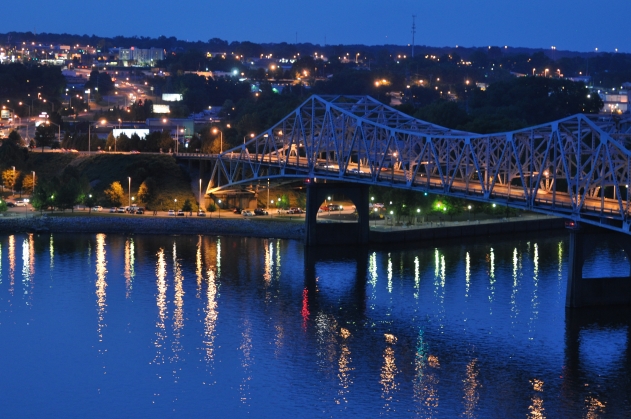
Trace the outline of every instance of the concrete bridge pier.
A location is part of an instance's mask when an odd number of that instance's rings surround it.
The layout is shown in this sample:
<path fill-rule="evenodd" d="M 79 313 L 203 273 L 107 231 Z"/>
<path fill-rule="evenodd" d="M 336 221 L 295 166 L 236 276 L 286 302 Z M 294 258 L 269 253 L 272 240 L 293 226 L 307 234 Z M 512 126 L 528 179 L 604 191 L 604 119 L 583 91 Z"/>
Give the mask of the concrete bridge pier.
<path fill-rule="evenodd" d="M 369 239 L 369 186 L 360 184 L 342 183 L 319 183 L 311 182 L 307 187 L 305 244 L 309 246 L 320 245 L 343 245 L 368 243 Z M 317 223 L 319 206 L 332 194 L 342 194 L 353 202 L 357 210 L 358 217 L 357 222 L 339 223 Z"/>
<path fill-rule="evenodd" d="M 593 250 L 598 240 L 605 238 L 614 238 L 619 245 L 623 248 L 627 256 L 626 260 L 628 264 L 631 258 L 631 239 L 627 235 L 618 233 L 600 234 L 584 229 L 576 229 L 570 231 L 570 242 L 568 270 L 568 279 L 566 297 L 566 308 L 574 308 L 596 306 L 623 305 L 631 305 L 631 263 L 623 277 L 583 278 L 583 266 L 585 259 Z"/>

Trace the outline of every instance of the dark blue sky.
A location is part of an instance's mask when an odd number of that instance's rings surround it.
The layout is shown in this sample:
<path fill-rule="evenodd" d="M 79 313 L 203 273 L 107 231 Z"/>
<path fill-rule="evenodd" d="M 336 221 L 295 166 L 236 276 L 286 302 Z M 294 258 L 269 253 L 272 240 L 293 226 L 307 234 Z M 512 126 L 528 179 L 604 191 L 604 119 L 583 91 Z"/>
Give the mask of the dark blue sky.
<path fill-rule="evenodd" d="M 174 36 L 180 39 L 192 41 L 220 38 L 228 41 L 277 42 L 297 42 L 309 42 L 320 44 L 411 44 L 412 14 L 416 15 L 416 45 L 477 47 L 492 45 L 518 47 L 549 48 L 554 45 L 560 50 L 589 51 L 610 51 L 631 52 L 631 38 L 627 33 L 628 18 L 631 14 L 631 0 L 611 0 L 604 2 L 581 0 L 534 0 L 518 2 L 511 0 L 442 0 L 438 1 L 382 0 L 337 0 L 333 1 L 279 0 L 254 1 L 250 0 L 204 1 L 127 0 L 93 1 L 64 0 L 57 2 L 38 0 L 22 0 L 3 3 L 3 22 L 0 31 L 28 31 L 106 36 Z"/>

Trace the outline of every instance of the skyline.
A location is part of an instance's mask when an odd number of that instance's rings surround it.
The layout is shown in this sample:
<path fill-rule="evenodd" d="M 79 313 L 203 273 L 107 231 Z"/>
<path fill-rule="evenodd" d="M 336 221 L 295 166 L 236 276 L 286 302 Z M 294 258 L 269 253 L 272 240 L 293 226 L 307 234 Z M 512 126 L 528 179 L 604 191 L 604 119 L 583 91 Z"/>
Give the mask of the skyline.
<path fill-rule="evenodd" d="M 316 5 L 301 1 L 278 0 L 263 7 L 250 0 L 212 4 L 196 0 L 188 2 L 186 8 L 166 9 L 167 1 L 127 3 L 120 0 L 113 0 L 98 10 L 87 10 L 84 2 L 69 0 L 62 6 L 40 0 L 26 0 L 20 3 L 10 3 L 4 6 L 5 16 L 21 17 L 7 20 L 3 25 L 3 32 L 63 33 L 104 37 L 133 36 L 157 38 L 173 36 L 180 40 L 206 42 L 213 37 L 229 41 L 248 41 L 256 43 L 308 43 L 323 45 L 382 45 L 387 44 L 406 45 L 412 43 L 412 21 L 415 14 L 416 30 L 414 44 L 418 46 L 447 47 L 475 47 L 500 46 L 538 48 L 586 52 L 631 52 L 631 40 L 612 31 L 616 24 L 604 12 L 626 17 L 631 11 L 631 3 L 620 0 L 613 0 L 603 12 L 585 0 L 561 0 L 552 4 L 539 0 L 517 4 L 495 0 L 483 0 L 475 3 L 463 0 L 447 0 L 433 5 L 405 0 L 386 6 L 374 0 L 366 0 L 359 9 L 352 0 L 325 1 Z M 24 10 L 38 11 L 26 16 Z M 600 18 L 594 18 L 594 12 L 600 12 Z"/>

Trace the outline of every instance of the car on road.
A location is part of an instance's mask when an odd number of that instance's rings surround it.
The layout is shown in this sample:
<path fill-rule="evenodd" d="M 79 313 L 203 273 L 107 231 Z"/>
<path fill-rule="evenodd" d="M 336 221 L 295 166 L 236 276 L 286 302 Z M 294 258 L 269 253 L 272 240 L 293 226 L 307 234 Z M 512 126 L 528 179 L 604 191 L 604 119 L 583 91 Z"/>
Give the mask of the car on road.
<path fill-rule="evenodd" d="M 119 213 L 125 213 L 126 211 L 127 210 L 123 207 L 118 207 L 120 208 L 117 208 L 116 212 Z"/>
<path fill-rule="evenodd" d="M 339 204 L 329 204 L 328 207 L 328 211 L 341 211 L 343 210 L 343 206 Z"/>
<path fill-rule="evenodd" d="M 135 214 L 141 215 L 144 214 L 145 211 L 143 207 L 139 207 L 135 210 Z"/>
<path fill-rule="evenodd" d="M 287 214 L 302 214 L 304 211 L 302 209 L 295 207 L 291 207 L 287 212 Z"/>
<path fill-rule="evenodd" d="M 26 206 L 26 202 L 22 199 L 16 199 L 14 202 L 15 206 L 17 207 Z"/>
<path fill-rule="evenodd" d="M 241 213 L 244 216 L 252 216 L 254 215 L 252 211 L 246 210 L 242 210 Z"/>
<path fill-rule="evenodd" d="M 16 207 L 16 204 L 15 203 L 10 201 L 6 201 L 7 206 L 10 208 Z"/>
<path fill-rule="evenodd" d="M 117 208 L 115 207 L 111 207 L 109 211 L 111 213 L 115 213 L 117 212 Z"/>
<path fill-rule="evenodd" d="M 207 216 L 206 215 L 205 211 L 201 210 L 198 210 L 197 215 L 198 216 L 203 217 Z"/>
<path fill-rule="evenodd" d="M 260 208 L 256 208 L 254 211 L 254 215 L 260 215 L 258 216 L 264 215 L 268 215 L 268 211 L 264 209 Z"/>
<path fill-rule="evenodd" d="M 178 210 L 177 212 L 177 216 L 185 216 L 185 214 L 183 210 Z"/>
<path fill-rule="evenodd" d="M 103 208 L 102 206 L 94 206 L 93 208 L 92 206 L 92 211 L 99 212 L 100 212 L 104 209 Z"/>
<path fill-rule="evenodd" d="M 168 210 L 168 216 L 175 216 L 175 211 L 173 210 Z"/>
<path fill-rule="evenodd" d="M 350 170 L 350 173 L 353 174 L 364 174 L 365 172 L 363 170 L 355 168 L 354 168 Z"/>

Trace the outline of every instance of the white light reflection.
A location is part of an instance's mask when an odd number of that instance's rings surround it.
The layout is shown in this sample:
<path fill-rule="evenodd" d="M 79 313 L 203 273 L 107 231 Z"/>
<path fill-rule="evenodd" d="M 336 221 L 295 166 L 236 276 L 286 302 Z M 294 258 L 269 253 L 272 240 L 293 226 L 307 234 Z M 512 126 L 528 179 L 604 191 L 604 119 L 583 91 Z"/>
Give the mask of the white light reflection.
<path fill-rule="evenodd" d="M 217 238 L 216 255 L 216 274 L 218 279 L 222 278 L 221 277 L 221 238 Z"/>
<path fill-rule="evenodd" d="M 214 359 L 214 345 L 216 324 L 218 316 L 216 296 L 217 294 L 217 289 L 215 277 L 215 272 L 209 269 L 207 274 L 208 276 L 208 286 L 206 295 L 207 299 L 206 309 L 205 307 L 206 316 L 204 322 L 204 333 L 205 357 L 207 363 L 212 363 Z"/>
<path fill-rule="evenodd" d="M 336 401 L 337 404 L 341 404 L 341 402 L 348 403 L 347 395 L 350 391 L 349 389 L 353 382 L 350 374 L 354 368 L 350 367 L 351 360 L 351 352 L 347 342 L 351 335 L 350 331 L 345 328 L 340 328 L 340 336 L 342 340 L 340 347 L 340 355 L 338 361 L 338 369 L 339 387 L 338 395 L 339 397 Z"/>
<path fill-rule="evenodd" d="M 383 408 L 386 411 L 394 411 L 394 407 L 393 404 L 395 392 L 398 390 L 399 386 L 396 381 L 396 377 L 399 372 L 396 365 L 395 352 L 393 346 L 397 343 L 397 339 L 393 334 L 384 334 L 387 345 L 383 353 L 383 362 L 380 375 L 380 382 L 382 389 L 381 397 L 385 402 Z"/>
<path fill-rule="evenodd" d="M 477 359 L 473 358 L 466 366 L 466 377 L 464 381 L 464 411 L 462 416 L 466 418 L 476 418 L 475 412 L 479 398 L 478 389 L 480 385 L 478 378 L 479 373 L 477 365 Z"/>
<path fill-rule="evenodd" d="M 415 270 L 414 278 L 415 284 L 415 289 L 414 298 L 417 299 L 419 298 L 419 294 L 420 288 L 419 290 L 420 284 L 420 262 L 418 256 L 416 256 L 414 260 Z"/>
<path fill-rule="evenodd" d="M 106 326 L 104 323 L 104 315 L 106 311 L 106 292 L 107 284 L 106 280 L 107 270 L 107 262 L 106 258 L 105 241 L 106 236 L 103 234 L 97 234 L 96 239 L 96 271 L 97 279 L 95 285 L 96 285 L 96 289 L 95 293 L 97 297 L 97 333 L 99 342 L 103 342 L 103 330 Z M 99 353 L 105 353 L 103 349 L 99 348 Z"/>
<path fill-rule="evenodd" d="M 49 252 L 50 264 L 51 272 L 54 267 L 54 242 L 52 233 L 49 237 Z"/>
<path fill-rule="evenodd" d="M 393 285 L 392 281 L 393 275 L 393 270 L 391 254 L 389 252 L 388 255 L 387 274 L 388 284 L 387 282 L 387 287 L 388 293 L 392 293 Z"/>
<path fill-rule="evenodd" d="M 438 359 L 434 356 L 429 354 L 427 342 L 426 344 L 423 332 L 421 329 L 419 333 L 415 357 L 415 374 L 413 387 L 414 389 L 414 398 L 420 403 L 416 410 L 417 417 L 430 418 L 437 416 L 439 403 L 438 386 L 439 380 L 437 375 L 432 370 L 439 367 Z"/>
<path fill-rule="evenodd" d="M 166 263 L 164 250 L 160 249 L 157 254 L 158 259 L 156 266 L 157 285 L 156 304 L 158 308 L 158 320 L 156 324 L 156 341 L 153 343 L 156 348 L 156 356 L 153 362 L 156 364 L 160 364 L 164 363 L 164 357 L 163 348 L 166 337 L 166 331 L 165 324 L 167 316 L 166 297 L 167 286 L 166 277 Z"/>
<path fill-rule="evenodd" d="M 538 244 L 534 243 L 533 268 L 533 287 L 531 303 L 531 315 L 529 321 L 529 340 L 534 340 L 535 336 L 535 329 L 538 317 L 539 311 L 538 291 L 539 281 L 539 266 Z"/>
<path fill-rule="evenodd" d="M 34 250 L 33 235 L 29 234 L 23 241 L 22 246 L 22 276 L 23 294 L 28 295 L 31 293 L 33 285 L 34 265 Z M 26 305 L 31 305 L 31 303 L 27 300 Z"/>
<path fill-rule="evenodd" d="M 466 253 L 465 264 L 465 297 L 469 297 L 470 283 L 470 274 L 471 260 L 469 252 Z"/>
<path fill-rule="evenodd" d="M 174 298 L 174 304 L 175 306 L 173 316 L 173 339 L 171 348 L 173 353 L 170 362 L 178 362 L 180 357 L 180 353 L 183 349 L 180 340 L 181 336 L 181 332 L 184 326 L 184 303 L 183 298 L 184 294 L 183 285 L 183 278 L 181 266 L 177 258 L 177 246 L 175 242 L 173 244 L 173 264 L 174 286 L 175 295 Z M 178 378 L 175 374 L 176 370 L 173 370 L 174 374 L 174 378 L 177 382 Z"/>
<path fill-rule="evenodd" d="M 263 278 L 265 285 L 265 287 L 269 286 L 272 279 L 273 251 L 273 243 L 269 242 L 266 239 L 264 242 L 265 249 L 264 260 L 264 269 Z"/>
<path fill-rule="evenodd" d="M 251 323 L 247 317 L 244 321 L 244 328 L 242 334 L 242 342 L 239 348 L 243 354 L 241 365 L 244 371 L 244 375 L 239 388 L 241 395 L 241 402 L 245 404 L 247 403 L 249 394 L 249 382 L 253 379 L 252 374 L 252 368 L 253 362 L 252 351 L 253 347 L 252 342 L 252 336 Z"/>
<path fill-rule="evenodd" d="M 128 238 L 125 243 L 125 269 L 124 274 L 125 278 L 126 298 L 130 298 L 133 285 L 133 281 L 135 277 L 135 257 L 134 242 L 133 238 Z"/>
<path fill-rule="evenodd" d="M 521 260 L 517 248 L 514 248 L 513 253 L 513 273 L 512 271 L 513 280 L 511 296 L 510 302 L 511 308 L 511 317 L 513 326 L 517 324 L 515 321 L 519 313 L 519 310 L 517 304 L 517 296 L 519 288 L 519 273 L 521 270 Z"/>
<path fill-rule="evenodd" d="M 495 270 L 494 266 L 495 262 L 494 250 L 495 249 L 491 248 L 488 256 L 489 268 L 489 298 L 488 296 L 489 302 L 489 306 L 490 314 L 492 314 L 492 303 L 494 302 L 495 288 L 496 279 L 495 276 Z"/>
<path fill-rule="evenodd" d="M 8 247 L 9 270 L 9 292 L 12 296 L 14 291 L 15 271 L 16 266 L 15 243 L 15 236 L 11 235 L 8 239 L 8 243 L 9 249 Z"/>
<path fill-rule="evenodd" d="M 529 380 L 534 390 L 536 392 L 531 399 L 531 404 L 529 407 L 529 412 L 527 416 L 528 419 L 542 419 L 546 418 L 544 412 L 545 410 L 543 406 L 543 399 L 541 398 L 539 393 L 543 393 L 543 386 L 544 382 L 538 379 Z"/>
<path fill-rule="evenodd" d="M 376 300 L 376 290 L 378 275 L 377 264 L 377 260 L 376 251 L 369 255 L 369 265 L 368 269 L 369 273 L 367 282 L 370 286 L 370 300 Z M 370 306 L 374 308 L 374 304 Z"/>

